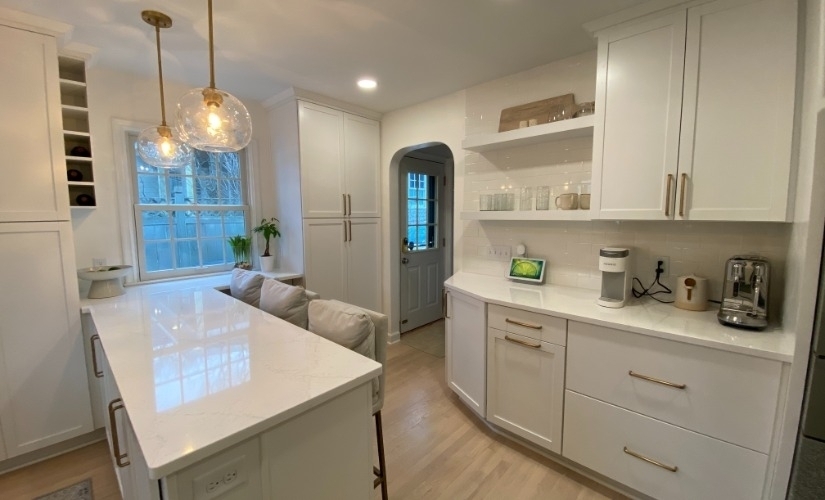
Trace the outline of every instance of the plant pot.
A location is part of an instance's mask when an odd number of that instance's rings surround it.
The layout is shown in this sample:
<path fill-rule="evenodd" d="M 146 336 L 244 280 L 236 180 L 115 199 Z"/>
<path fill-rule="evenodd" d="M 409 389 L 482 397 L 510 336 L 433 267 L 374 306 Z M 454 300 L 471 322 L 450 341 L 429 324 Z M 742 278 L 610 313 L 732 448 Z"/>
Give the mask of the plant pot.
<path fill-rule="evenodd" d="M 273 272 L 276 267 L 276 256 L 273 255 L 269 256 L 261 256 L 260 259 L 261 270 L 265 272 Z"/>

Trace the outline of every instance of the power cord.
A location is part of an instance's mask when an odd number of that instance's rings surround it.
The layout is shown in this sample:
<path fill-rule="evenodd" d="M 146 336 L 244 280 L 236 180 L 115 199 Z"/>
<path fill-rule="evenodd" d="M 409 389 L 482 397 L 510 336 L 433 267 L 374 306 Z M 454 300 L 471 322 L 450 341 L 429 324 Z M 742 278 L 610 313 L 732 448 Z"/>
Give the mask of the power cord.
<path fill-rule="evenodd" d="M 660 276 L 664 271 L 661 266 L 663 265 L 663 261 L 658 261 L 656 272 L 656 277 L 649 287 L 645 287 L 640 280 L 636 277 L 633 278 L 632 294 L 636 298 L 641 298 L 645 296 L 648 296 L 661 303 L 669 304 L 674 302 L 673 300 L 669 301 L 661 300 L 655 296 L 659 294 L 671 294 L 672 290 L 660 282 Z M 663 289 L 651 292 L 651 290 L 657 285 Z M 642 290 L 637 292 L 636 286 L 636 282 Z"/>

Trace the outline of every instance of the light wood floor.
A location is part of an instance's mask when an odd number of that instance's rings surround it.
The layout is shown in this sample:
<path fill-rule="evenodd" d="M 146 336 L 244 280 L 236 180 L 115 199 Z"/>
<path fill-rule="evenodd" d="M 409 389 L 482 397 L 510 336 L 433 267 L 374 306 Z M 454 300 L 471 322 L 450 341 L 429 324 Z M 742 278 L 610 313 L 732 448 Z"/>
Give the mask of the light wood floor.
<path fill-rule="evenodd" d="M 445 360 L 400 343 L 388 347 L 386 400 L 383 415 L 390 499 L 514 499 L 591 500 L 623 497 L 489 430 L 445 385 Z M 100 443 L 0 476 L 0 499 L 30 500 L 92 476 L 94 500 L 117 500 L 121 498 L 105 442 Z M 380 498 L 380 489 L 376 489 L 375 498 Z"/>
<path fill-rule="evenodd" d="M 87 478 L 92 477 L 93 496 L 94 500 L 121 500 L 119 489 L 112 462 L 109 457 L 106 442 L 102 441 L 74 451 L 0 476 L 0 497 L 4 500 L 31 500 L 39 496 L 44 495 L 79 482 Z"/>

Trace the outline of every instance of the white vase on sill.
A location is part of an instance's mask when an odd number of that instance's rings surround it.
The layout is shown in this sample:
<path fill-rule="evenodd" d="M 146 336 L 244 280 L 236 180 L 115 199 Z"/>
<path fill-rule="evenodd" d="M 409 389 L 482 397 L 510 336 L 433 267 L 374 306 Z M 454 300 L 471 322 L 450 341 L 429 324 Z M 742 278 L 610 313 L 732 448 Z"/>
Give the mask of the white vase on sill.
<path fill-rule="evenodd" d="M 264 272 L 274 272 L 276 265 L 276 255 L 271 255 L 269 256 L 261 256 L 260 259 L 261 270 Z"/>

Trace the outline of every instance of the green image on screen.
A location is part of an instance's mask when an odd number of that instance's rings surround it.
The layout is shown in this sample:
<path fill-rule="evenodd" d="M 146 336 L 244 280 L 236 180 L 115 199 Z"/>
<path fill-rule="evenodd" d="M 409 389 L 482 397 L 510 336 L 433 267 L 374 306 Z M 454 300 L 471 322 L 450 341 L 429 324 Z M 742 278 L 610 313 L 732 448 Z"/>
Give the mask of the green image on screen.
<path fill-rule="evenodd" d="M 510 277 L 532 279 L 537 280 L 541 278 L 544 262 L 526 259 L 512 259 L 510 271 Z"/>

